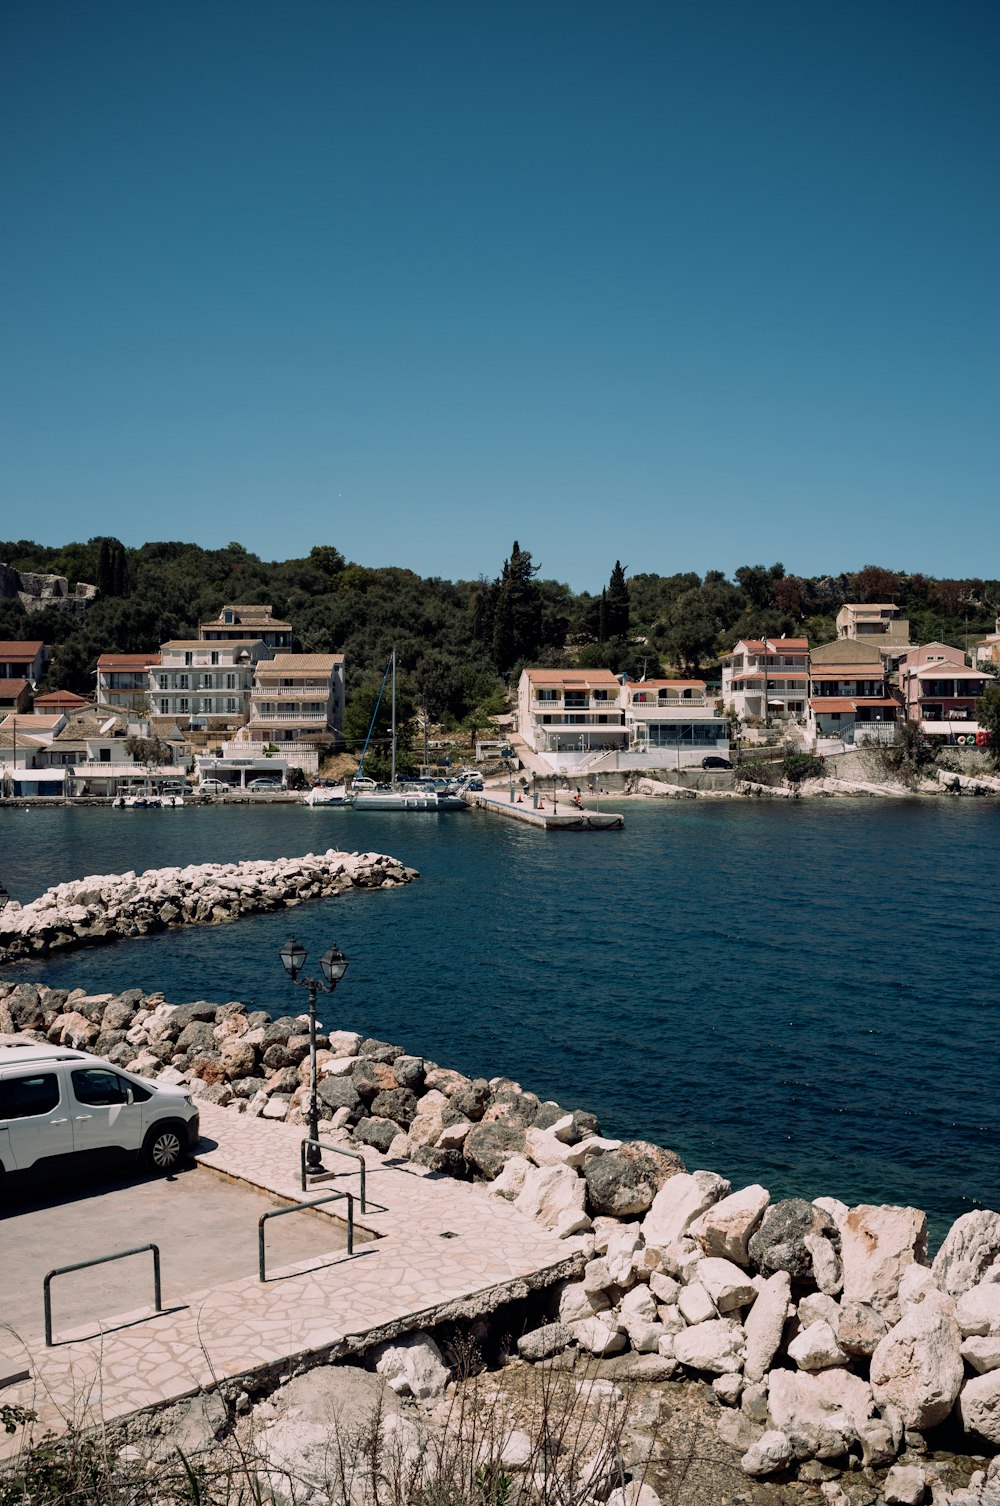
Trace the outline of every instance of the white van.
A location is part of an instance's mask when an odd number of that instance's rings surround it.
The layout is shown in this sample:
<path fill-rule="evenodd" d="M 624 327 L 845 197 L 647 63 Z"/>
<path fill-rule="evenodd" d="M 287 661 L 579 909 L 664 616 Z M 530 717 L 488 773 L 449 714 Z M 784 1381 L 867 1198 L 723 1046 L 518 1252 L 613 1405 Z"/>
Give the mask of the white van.
<path fill-rule="evenodd" d="M 140 1158 L 151 1172 L 170 1172 L 196 1146 L 199 1136 L 199 1113 L 190 1094 L 182 1088 L 158 1084 L 117 1068 L 95 1056 L 68 1048 L 27 1041 L 0 1046 L 0 1173 L 55 1169 L 58 1162 L 73 1168 L 124 1154 Z"/>

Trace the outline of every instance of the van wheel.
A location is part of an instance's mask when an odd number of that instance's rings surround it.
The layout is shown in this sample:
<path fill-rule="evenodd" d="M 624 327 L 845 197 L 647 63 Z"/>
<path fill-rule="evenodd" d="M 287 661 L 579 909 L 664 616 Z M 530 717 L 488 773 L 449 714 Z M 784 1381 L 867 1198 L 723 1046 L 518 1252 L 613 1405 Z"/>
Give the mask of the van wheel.
<path fill-rule="evenodd" d="M 175 1125 L 168 1123 L 156 1126 L 147 1134 L 142 1151 L 142 1159 L 148 1170 L 155 1173 L 167 1173 L 173 1171 L 181 1161 L 183 1154 L 183 1148 L 180 1131 Z"/>

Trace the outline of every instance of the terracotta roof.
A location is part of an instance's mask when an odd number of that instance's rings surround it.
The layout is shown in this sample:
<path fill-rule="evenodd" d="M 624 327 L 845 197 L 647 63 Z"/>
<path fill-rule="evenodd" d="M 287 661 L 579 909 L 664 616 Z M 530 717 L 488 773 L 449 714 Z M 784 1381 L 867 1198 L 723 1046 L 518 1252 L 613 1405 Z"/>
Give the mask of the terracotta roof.
<path fill-rule="evenodd" d="M 74 709 L 91 704 L 88 699 L 66 690 L 56 690 L 35 696 L 35 711 L 42 711 L 49 709 Z"/>
<path fill-rule="evenodd" d="M 136 654 L 129 654 L 107 653 L 100 656 L 97 662 L 98 670 L 124 670 L 145 668 L 160 662 L 160 652 L 147 652 Z"/>
<path fill-rule="evenodd" d="M 856 710 L 853 701 L 847 698 L 827 697 L 811 697 L 809 702 L 810 706 L 814 711 L 823 713 L 836 712 L 850 712 Z"/>
<path fill-rule="evenodd" d="M 619 682 L 611 671 L 599 669 L 591 670 L 528 669 L 524 671 L 532 683 L 547 685 L 562 685 L 568 688 L 582 688 L 594 686 L 619 688 Z"/>
<path fill-rule="evenodd" d="M 12 699 L 23 693 L 25 689 L 30 689 L 30 682 L 22 678 L 1 678 L 0 683 L 0 695 L 7 699 Z"/>
<path fill-rule="evenodd" d="M 641 681 L 628 681 L 625 688 L 630 691 L 666 688 L 671 689 L 696 688 L 705 689 L 706 682 L 702 680 L 657 679 Z"/>
<path fill-rule="evenodd" d="M 0 723 L 0 747 L 15 748 L 19 751 L 26 748 L 40 749 L 46 746 L 42 741 L 20 733 L 20 723 L 24 718 L 18 718 L 18 728 L 16 733 Z"/>
<path fill-rule="evenodd" d="M 1 722 L 0 726 L 12 726 L 16 722 L 18 733 L 23 726 L 29 731 L 45 731 L 52 728 L 63 719 L 62 713 L 43 714 L 19 714 L 11 713 Z"/>
<path fill-rule="evenodd" d="M 0 641 L 0 662 L 11 659 L 34 658 L 44 646 L 43 641 L 39 640 L 22 641 L 12 640 L 10 641 Z"/>
<path fill-rule="evenodd" d="M 861 697 L 855 697 L 854 702 L 857 709 L 876 708 L 881 707 L 898 709 L 902 709 L 897 701 L 887 697 L 873 697 L 869 698 Z"/>
<path fill-rule="evenodd" d="M 930 663 L 918 669 L 906 671 L 909 675 L 918 679 L 938 678 L 943 679 L 961 679 L 970 678 L 980 680 L 990 680 L 994 678 L 982 671 L 971 669 L 964 665 L 952 660 L 943 660 Z"/>
<path fill-rule="evenodd" d="M 277 654 L 273 659 L 261 662 L 257 667 L 259 674 L 277 673 L 281 674 L 312 673 L 331 674 L 336 667 L 344 662 L 344 655 L 340 654 Z"/>
<path fill-rule="evenodd" d="M 897 603 L 845 603 L 843 610 L 849 610 L 856 613 L 864 613 L 890 611 L 901 611 L 902 609 Z"/>
<path fill-rule="evenodd" d="M 796 655 L 800 655 L 808 652 L 808 640 L 804 638 L 769 638 L 756 640 L 740 640 L 736 647 L 729 653 L 735 653 L 741 645 L 748 651 L 754 653 L 777 653 L 790 652 Z"/>

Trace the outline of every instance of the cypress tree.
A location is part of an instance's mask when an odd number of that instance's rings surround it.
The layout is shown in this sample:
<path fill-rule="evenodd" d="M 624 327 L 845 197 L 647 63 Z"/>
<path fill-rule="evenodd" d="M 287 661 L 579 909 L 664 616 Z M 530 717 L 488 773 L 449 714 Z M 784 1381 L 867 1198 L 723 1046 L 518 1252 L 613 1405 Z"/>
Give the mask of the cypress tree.
<path fill-rule="evenodd" d="M 628 634 L 630 619 L 630 595 L 625 576 L 625 568 L 616 560 L 605 595 L 603 595 L 606 636 L 624 638 Z"/>

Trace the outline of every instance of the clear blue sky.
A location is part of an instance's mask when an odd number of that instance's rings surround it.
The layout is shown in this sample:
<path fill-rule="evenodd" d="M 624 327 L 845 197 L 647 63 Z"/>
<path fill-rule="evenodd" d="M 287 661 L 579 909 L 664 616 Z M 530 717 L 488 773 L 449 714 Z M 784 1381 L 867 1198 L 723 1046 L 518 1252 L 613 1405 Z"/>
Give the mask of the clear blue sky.
<path fill-rule="evenodd" d="M 143 0 L 6 0 L 0 19 L 1 280 L 0 537 L 190 539 L 211 547 L 236 539 L 268 559 L 332 542 L 352 559 L 454 578 L 496 574 L 515 536 L 550 575 L 584 590 L 601 587 L 615 558 L 659 573 L 782 560 L 790 572 L 842 571 L 873 561 L 939 575 L 1000 574 L 1000 314 L 1000 9 L 995 0 L 629 0 L 475 4 L 404 0 Z"/>

